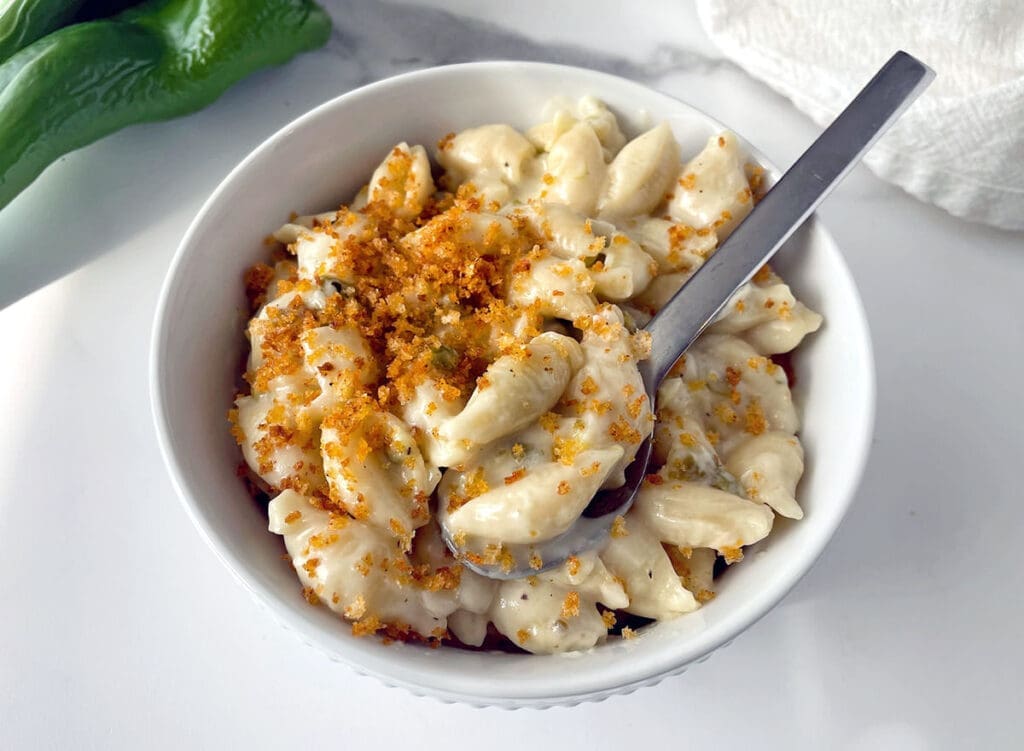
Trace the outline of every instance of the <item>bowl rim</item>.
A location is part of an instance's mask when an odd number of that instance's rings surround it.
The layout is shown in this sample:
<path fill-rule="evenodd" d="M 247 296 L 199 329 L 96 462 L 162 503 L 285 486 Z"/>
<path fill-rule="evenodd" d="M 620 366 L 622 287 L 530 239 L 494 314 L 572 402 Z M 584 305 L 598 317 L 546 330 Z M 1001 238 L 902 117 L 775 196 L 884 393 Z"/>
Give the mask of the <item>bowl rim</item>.
<path fill-rule="evenodd" d="M 850 435 L 847 462 L 851 468 L 849 485 L 834 494 L 832 520 L 809 543 L 798 565 L 791 566 L 769 579 L 756 602 L 739 609 L 715 629 L 701 635 L 690 649 L 662 650 L 626 674 L 608 672 L 605 681 L 573 682 L 573 671 L 566 670 L 563 684 L 550 690 L 530 684 L 529 677 L 505 687 L 490 683 L 490 691 L 468 690 L 444 681 L 412 681 L 383 669 L 385 660 L 362 660 L 358 648 L 343 651 L 318 640 L 292 608 L 280 607 L 277 597 L 252 574 L 207 519 L 196 496 L 190 492 L 182 464 L 172 448 L 171 430 L 165 397 L 165 381 L 170 372 L 164 365 L 164 348 L 169 335 L 168 309 L 197 232 L 236 179 L 302 126 L 362 99 L 414 81 L 472 71 L 498 73 L 528 70 L 565 75 L 574 87 L 588 79 L 598 89 L 601 84 L 628 85 L 691 113 L 717 128 L 733 130 L 692 104 L 647 85 L 623 77 L 579 67 L 551 63 L 499 60 L 436 66 L 400 74 L 359 87 L 323 102 L 278 129 L 252 150 L 218 184 L 193 218 L 174 254 L 161 287 L 152 326 L 148 373 L 152 414 L 161 455 L 181 505 L 212 552 L 273 619 L 332 660 L 342 662 L 359 674 L 373 676 L 387 685 L 405 688 L 414 694 L 482 706 L 539 707 L 601 699 L 615 693 L 626 693 L 679 673 L 744 632 L 772 610 L 813 567 L 851 507 L 870 453 L 876 406 L 876 372 L 867 317 L 855 281 L 835 240 L 813 216 L 809 222 L 851 293 L 850 321 L 862 332 L 855 355 L 863 364 L 866 376 L 861 435 Z M 780 172 L 774 163 L 738 132 L 743 147 L 775 178 Z M 558 659 L 562 656 L 533 656 L 525 659 Z"/>

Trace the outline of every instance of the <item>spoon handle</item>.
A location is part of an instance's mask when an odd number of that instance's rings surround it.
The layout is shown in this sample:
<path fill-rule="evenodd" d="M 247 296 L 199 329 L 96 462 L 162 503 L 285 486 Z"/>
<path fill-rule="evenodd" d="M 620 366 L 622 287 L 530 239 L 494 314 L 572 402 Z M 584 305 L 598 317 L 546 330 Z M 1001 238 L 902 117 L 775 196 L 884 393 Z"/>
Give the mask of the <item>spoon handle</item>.
<path fill-rule="evenodd" d="M 651 358 L 645 363 L 647 388 L 655 389 L 677 360 L 723 308 L 737 289 L 750 279 L 807 218 L 880 137 L 931 82 L 935 74 L 929 67 L 905 52 L 899 50 L 876 74 L 847 107 L 765 195 L 754 209 L 710 258 L 680 289 L 645 328 L 652 336 Z"/>

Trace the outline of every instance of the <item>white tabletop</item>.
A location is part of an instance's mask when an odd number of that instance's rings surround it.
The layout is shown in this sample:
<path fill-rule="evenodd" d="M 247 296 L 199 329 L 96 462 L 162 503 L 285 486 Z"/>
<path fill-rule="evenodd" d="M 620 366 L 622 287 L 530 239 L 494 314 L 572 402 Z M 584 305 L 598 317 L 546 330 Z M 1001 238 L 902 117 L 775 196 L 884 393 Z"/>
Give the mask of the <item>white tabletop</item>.
<path fill-rule="evenodd" d="M 1024 737 L 1017 676 L 1024 667 L 1022 569 L 1016 547 L 1024 519 L 1024 412 L 1019 384 L 1024 370 L 1024 237 L 966 223 L 916 201 L 859 167 L 820 213 L 843 249 L 861 288 L 875 337 L 880 399 L 873 453 L 854 508 L 818 565 L 778 608 L 727 649 L 678 678 L 607 702 L 545 712 L 477 710 L 412 697 L 330 663 L 277 626 L 231 577 L 197 535 L 174 495 L 154 442 L 146 374 L 150 327 L 158 290 L 176 244 L 203 200 L 233 165 L 266 136 L 304 110 L 361 83 L 415 67 L 487 57 L 542 59 L 596 67 L 650 82 L 732 124 L 779 163 L 788 164 L 818 130 L 783 100 L 716 56 L 689 8 L 667 3 L 601 2 L 483 4 L 449 1 L 446 8 L 329 2 L 337 29 L 328 48 L 249 78 L 199 115 L 130 129 L 64 159 L 0 215 L 0 312 L 4 357 L 0 380 L 0 748 L 357 747 L 443 749 L 477 746 L 496 749 L 707 747 L 906 749 L 1014 746 Z"/>

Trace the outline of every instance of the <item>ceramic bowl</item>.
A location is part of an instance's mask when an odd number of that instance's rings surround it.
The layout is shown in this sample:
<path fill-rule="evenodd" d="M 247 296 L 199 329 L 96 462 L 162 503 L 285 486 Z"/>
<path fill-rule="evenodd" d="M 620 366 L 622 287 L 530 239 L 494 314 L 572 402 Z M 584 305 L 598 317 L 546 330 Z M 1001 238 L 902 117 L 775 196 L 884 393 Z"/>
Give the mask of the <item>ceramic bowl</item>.
<path fill-rule="evenodd" d="M 852 500 L 870 445 L 874 404 L 874 374 L 868 328 L 858 293 L 837 247 L 826 231 L 813 220 L 792 238 L 774 262 L 800 299 L 824 315 L 825 325 L 797 350 L 795 399 L 802 414 L 808 468 L 798 491 L 807 516 L 796 524 L 780 520 L 771 536 L 721 578 L 718 596 L 698 612 L 647 627 L 634 640 L 613 639 L 587 652 L 545 656 L 425 648 L 351 636 L 349 627 L 326 608 L 309 606 L 289 562 L 282 560 L 282 539 L 268 532 L 266 516 L 234 474 L 241 457 L 225 420 L 246 346 L 243 333 L 247 312 L 242 282 L 243 270 L 268 256 L 262 239 L 286 220 L 290 212 L 310 213 L 334 207 L 351 197 L 394 143 L 405 141 L 432 147 L 444 133 L 495 121 L 525 128 L 539 121 L 546 101 L 555 96 L 597 95 L 618 115 L 628 136 L 664 119 L 670 123 L 686 154 L 696 153 L 710 134 L 727 127 L 685 103 L 628 80 L 578 68 L 521 62 L 486 62 L 435 68 L 402 75 L 349 92 L 303 115 L 259 146 L 225 178 L 200 210 L 175 255 L 159 301 L 153 336 L 151 366 L 152 403 L 159 440 L 174 485 L 195 525 L 220 558 L 279 621 L 329 657 L 390 684 L 444 700 L 508 707 L 572 704 L 634 690 L 681 671 L 736 637 L 776 605 L 813 564 L 836 530 Z M 766 158 L 744 143 L 751 156 L 777 176 Z"/>

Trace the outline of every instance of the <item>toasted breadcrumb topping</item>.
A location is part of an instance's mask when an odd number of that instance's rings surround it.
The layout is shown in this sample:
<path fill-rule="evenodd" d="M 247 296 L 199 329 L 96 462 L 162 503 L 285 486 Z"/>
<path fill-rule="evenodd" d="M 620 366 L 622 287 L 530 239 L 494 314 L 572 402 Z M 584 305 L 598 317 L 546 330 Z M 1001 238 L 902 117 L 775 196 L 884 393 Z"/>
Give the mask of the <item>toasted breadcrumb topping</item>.
<path fill-rule="evenodd" d="M 613 538 L 621 538 L 629 535 L 624 517 L 620 516 L 616 516 L 611 527 L 610 533 Z"/>
<path fill-rule="evenodd" d="M 566 619 L 579 616 L 580 610 L 580 594 L 576 591 L 570 591 L 564 599 L 561 611 L 561 617 Z"/>
<path fill-rule="evenodd" d="M 577 556 L 573 555 L 566 560 L 566 568 L 569 575 L 574 577 L 578 575 L 582 564 L 580 560 Z"/>
<path fill-rule="evenodd" d="M 732 564 L 741 561 L 743 558 L 743 552 L 742 547 L 739 543 L 735 546 L 730 546 L 724 547 L 721 551 L 723 557 L 728 564 Z"/>
<path fill-rule="evenodd" d="M 427 436 L 442 439 L 437 426 L 475 391 L 483 392 L 495 385 L 484 370 L 499 357 L 528 358 L 527 342 L 545 331 L 566 331 L 566 325 L 550 319 L 550 303 L 569 306 L 580 287 L 589 294 L 596 286 L 590 275 L 616 269 L 614 254 L 642 244 L 634 235 L 595 229 L 596 220 L 584 219 L 585 249 L 572 259 L 562 255 L 550 220 L 532 224 L 521 211 L 499 214 L 502 204 L 485 200 L 471 183 L 436 193 L 409 210 L 417 179 L 409 149 L 403 145 L 392 150 L 363 205 L 344 206 L 329 220 L 315 219 L 309 229 L 292 226 L 304 241 L 313 236 L 328 247 L 327 260 L 310 273 L 299 241 L 277 249 L 271 263 L 258 263 L 245 272 L 244 287 L 250 310 L 254 352 L 243 378 L 253 395 L 272 393 L 275 399 L 255 437 L 245 433 L 236 408 L 228 413 L 235 441 L 254 450 L 260 475 L 290 467 L 292 472 L 260 492 L 293 489 L 330 516 L 326 531 L 307 536 L 303 553 L 290 559 L 305 583 L 301 594 L 313 606 L 327 600 L 351 622 L 354 636 L 380 634 L 385 641 L 415 641 L 435 647 L 453 636 L 441 625 L 422 635 L 409 625 L 371 612 L 365 596 L 326 591 L 332 579 L 320 565 L 332 546 L 345 549 L 360 519 L 391 535 L 386 549 L 375 547 L 349 566 L 358 574 L 424 592 L 456 592 L 463 580 L 463 566 L 444 551 L 450 565 L 423 564 L 416 529 L 431 516 L 430 496 L 410 480 L 397 491 L 410 505 L 412 526 L 398 518 L 379 518 L 374 498 L 327 483 L 320 461 L 336 460 L 341 469 L 329 469 L 332 484 L 339 474 L 352 489 L 358 484 L 357 465 L 376 455 L 408 475 L 423 468 L 423 456 L 412 456 L 385 421 L 411 403 L 435 423 L 408 427 L 417 443 Z M 582 439 L 585 415 L 612 415 L 599 429 L 615 444 L 641 444 L 648 397 L 627 384 L 619 395 L 587 374 L 538 420 L 544 437 L 503 450 L 515 469 L 451 466 L 461 474 L 447 500 L 449 513 L 498 487 L 514 485 L 547 458 L 568 467 L 595 445 Z M 755 376 L 733 365 L 685 382 L 693 398 L 712 399 L 708 417 L 714 416 L 728 446 L 737 430 L 756 437 L 769 429 L 764 407 L 750 392 Z M 651 337 L 629 315 L 600 316 L 614 307 L 601 302 L 571 322 L 584 344 L 603 339 L 608 362 L 632 363 L 650 357 Z M 726 209 L 708 226 L 697 228 L 670 220 L 666 263 L 650 260 L 649 274 L 691 271 L 712 253 L 734 216 Z M 681 582 L 701 604 L 713 599 L 707 549 L 691 571 L 692 548 L 663 545 Z M 339 367 L 328 361 L 313 329 L 355 330 L 367 349 L 344 352 L 355 367 Z M 679 419 L 677 436 L 695 472 L 694 458 L 719 442 L 719 433 L 702 424 L 688 433 Z M 511 571 L 516 562 L 511 550 L 498 543 L 457 558 Z M 542 267 L 560 280 L 544 300 L 522 295 L 525 275 Z M 803 310 L 788 301 L 768 298 L 748 315 L 788 321 Z M 573 589 L 562 599 L 558 629 L 597 602 Z M 763 193 L 764 169 L 746 165 L 748 186 L 732 196 L 739 205 L 757 202 Z M 690 171 L 664 197 L 670 202 L 679 190 L 704 192 L 714 187 Z M 768 356 L 749 358 L 748 369 L 773 375 L 780 369 Z M 346 395 L 317 413 L 325 382 Z M 744 558 L 740 540 L 718 552 L 728 565 Z M 780 282 L 766 263 L 753 278 L 755 285 Z M 626 518 L 617 515 L 609 532 L 614 539 L 628 536 Z M 570 555 L 564 569 L 570 578 L 581 575 L 581 559 Z M 616 626 L 615 612 L 597 607 L 606 630 Z M 451 151 L 457 135 L 450 132 L 437 142 L 439 152 Z M 562 479 L 553 490 L 560 497 L 573 492 L 572 482 Z M 551 189 L 565 178 L 544 172 L 540 181 Z M 597 461 L 577 470 L 585 478 L 602 471 Z M 303 520 L 302 511 L 292 510 L 283 517 L 287 526 Z M 660 471 L 644 478 L 648 487 L 666 483 Z M 522 646 L 536 634 L 524 628 L 513 637 Z M 300 256 L 304 279 L 284 251 Z M 754 307 L 749 298 L 733 304 L 738 313 Z M 534 552 L 528 564 L 539 572 L 544 561 Z M 457 533 L 453 542 L 464 550 L 466 533 Z M 624 640 L 637 637 L 628 625 L 620 630 Z M 437 391 L 421 403 L 426 383 Z M 283 447 L 302 451 L 280 460 Z M 460 438 L 460 449 L 471 450 L 474 442 Z M 346 270 L 342 280 L 331 275 L 334 268 Z M 683 373 L 684 356 L 671 372 Z M 744 490 L 756 500 L 757 487 Z"/>
<path fill-rule="evenodd" d="M 604 625 L 606 629 L 610 629 L 614 627 L 617 620 L 614 612 L 610 610 L 604 610 L 601 614 Z"/>

